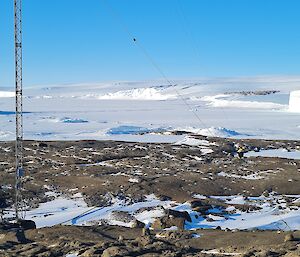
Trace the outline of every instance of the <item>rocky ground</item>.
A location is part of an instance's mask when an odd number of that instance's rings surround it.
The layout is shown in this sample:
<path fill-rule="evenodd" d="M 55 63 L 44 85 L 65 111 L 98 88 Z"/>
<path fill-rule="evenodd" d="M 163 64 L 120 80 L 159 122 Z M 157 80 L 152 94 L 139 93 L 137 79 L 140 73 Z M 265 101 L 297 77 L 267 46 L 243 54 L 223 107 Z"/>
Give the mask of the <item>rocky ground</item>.
<path fill-rule="evenodd" d="M 155 144 L 106 141 L 46 142 L 26 141 L 24 145 L 25 149 L 25 167 L 26 172 L 24 196 L 28 206 L 33 208 L 52 199 L 53 195 L 46 193 L 54 191 L 67 195 L 81 193 L 89 206 L 109 205 L 111 200 L 107 193 L 115 197 L 129 198 L 135 201 L 142 201 L 146 195 L 154 194 L 161 200 L 169 199 L 179 202 L 194 201 L 194 195 L 232 195 L 257 196 L 274 192 L 280 194 L 295 195 L 299 194 L 300 168 L 300 161 L 280 158 L 253 157 L 240 159 L 235 156 L 237 148 L 242 146 L 246 151 L 264 149 L 275 149 L 284 148 L 288 150 L 300 149 L 300 141 L 243 140 L 212 138 L 190 135 L 193 140 L 197 140 L 197 145 Z M 230 231 L 210 230 L 188 231 L 163 231 L 160 223 L 149 233 L 141 228 L 132 229 L 106 225 L 87 227 L 61 226 L 26 231 L 27 242 L 20 244 L 15 243 L 15 231 L 8 235 L 3 232 L 0 236 L 0 256 L 62 256 L 73 252 L 83 256 L 210 256 L 219 254 L 208 251 L 216 248 L 220 255 L 227 252 L 245 256 L 299 256 L 299 231 L 295 232 L 293 238 L 289 232 L 265 231 Z M 14 182 L 14 144 L 10 142 L 0 142 L 0 179 L 1 183 L 0 198 L 0 208 L 8 208 L 12 205 Z M 219 205 L 224 203 L 206 202 L 206 205 Z M 259 175 L 259 179 L 249 179 Z M 241 209 L 248 206 L 236 206 Z M 161 218 L 160 222 L 169 222 Z M 204 207 L 202 203 L 197 206 Z"/>
<path fill-rule="evenodd" d="M 277 148 L 296 149 L 300 148 L 300 142 L 294 141 L 233 140 L 213 138 L 208 141 L 202 137 L 198 136 L 199 139 L 204 139 L 202 146 L 116 142 L 112 141 L 38 142 L 29 141 L 25 142 L 25 165 L 26 175 L 25 179 L 26 197 L 32 205 L 47 200 L 45 194 L 49 189 L 68 193 L 81 192 L 90 205 L 97 205 L 106 200 L 102 197 L 108 192 L 114 195 L 121 195 L 128 196 L 134 199 L 140 199 L 152 193 L 161 198 L 170 198 L 179 202 L 190 200 L 194 194 L 213 195 L 233 195 L 238 194 L 259 196 L 265 191 L 275 191 L 280 194 L 299 194 L 300 168 L 300 161 L 286 159 L 257 157 L 241 159 L 231 156 L 237 144 L 244 146 L 246 150 L 257 149 L 273 149 Z M 10 200 L 13 193 L 14 173 L 14 144 L 10 142 L 1 142 L 0 147 L 0 164 L 1 194 Z M 246 179 L 248 175 L 262 174 L 267 179 Z M 220 176 L 220 172 L 237 175 L 235 177 Z M 214 152 L 206 154 L 208 149 Z"/>
<path fill-rule="evenodd" d="M 299 256 L 300 252 L 300 244 L 299 246 L 300 235 L 299 231 L 292 234 L 290 232 L 258 231 L 231 231 L 209 230 L 183 231 L 160 231 L 152 230 L 149 232 L 144 229 L 132 229 L 114 226 L 81 227 L 75 226 L 57 226 L 50 228 L 46 228 L 35 230 L 29 230 L 25 232 L 28 241 L 22 244 L 18 243 L 13 232 L 6 236 L 6 241 L 0 240 L 0 256 L 65 256 L 72 253 L 81 256 L 100 256 L 105 257 L 120 256 L 165 256 L 169 257 L 180 256 L 212 256 L 233 255 L 246 257 L 255 256 L 279 256 L 294 257 Z M 200 237 L 195 237 L 196 233 Z"/>

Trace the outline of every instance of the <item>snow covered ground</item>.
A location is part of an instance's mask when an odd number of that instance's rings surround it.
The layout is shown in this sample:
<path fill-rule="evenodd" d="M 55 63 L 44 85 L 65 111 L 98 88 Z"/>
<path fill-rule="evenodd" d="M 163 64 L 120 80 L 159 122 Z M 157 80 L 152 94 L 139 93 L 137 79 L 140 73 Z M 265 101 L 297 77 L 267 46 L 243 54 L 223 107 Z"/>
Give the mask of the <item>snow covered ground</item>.
<path fill-rule="evenodd" d="M 300 209 L 299 205 L 300 199 L 300 195 L 287 195 L 287 196 L 272 194 L 269 196 L 249 197 L 237 196 L 210 196 L 227 204 L 227 207 L 215 207 L 208 210 L 209 214 L 204 217 L 197 212 L 192 210 L 190 203 L 184 203 L 182 204 L 171 201 L 162 201 L 158 199 L 153 195 L 146 196 L 145 201 L 133 203 L 127 200 L 123 200 L 115 199 L 110 206 L 100 207 L 87 207 L 87 206 L 80 194 L 75 194 L 71 199 L 64 196 L 58 196 L 52 201 L 46 203 L 42 203 L 38 208 L 28 211 L 26 215 L 26 219 L 33 219 L 36 223 L 37 227 L 47 227 L 62 223 L 71 225 L 84 225 L 99 224 L 99 222 L 105 222 L 109 224 L 130 227 L 133 225 L 134 219 L 141 221 L 147 226 L 151 226 L 155 219 L 164 215 L 164 209 L 173 209 L 179 211 L 187 211 L 190 215 L 192 222 L 186 222 L 185 228 L 191 230 L 202 228 L 215 228 L 219 226 L 223 229 L 251 229 L 256 228 L 260 229 L 283 230 L 300 230 Z M 249 205 L 254 206 L 257 208 L 249 211 L 242 211 L 238 209 L 237 205 Z M 204 199 L 208 197 L 199 195 L 196 198 Z M 122 213 L 121 214 L 116 216 L 116 212 Z M 14 215 L 12 211 L 8 216 Z"/>
<path fill-rule="evenodd" d="M 207 216 L 211 219 L 207 220 L 198 215 L 196 217 L 197 213 L 190 211 L 190 215 L 192 218 L 192 222 L 186 225 L 188 229 L 203 228 L 215 228 L 219 226 L 223 229 L 229 228 L 230 229 L 251 229 L 256 228 L 266 230 L 264 229 L 278 230 L 300 230 L 300 207 L 290 205 L 289 203 L 299 203 L 299 195 L 290 195 L 286 196 L 280 195 L 271 195 L 269 196 L 250 197 L 236 196 L 215 196 L 214 198 L 225 201 L 229 206 L 225 209 L 233 214 L 225 215 L 220 215 L 224 210 L 217 208 L 209 210 L 210 214 Z M 247 204 L 261 208 L 257 210 L 247 211 L 237 210 L 234 205 L 244 205 Z M 179 210 L 189 210 L 190 206 L 182 204 L 184 205 L 176 207 Z"/>
<path fill-rule="evenodd" d="M 91 84 L 67 85 L 58 85 L 45 87 L 39 86 L 24 89 L 24 130 L 26 139 L 56 140 L 83 139 L 110 139 L 149 142 L 176 142 L 183 140 L 182 136 L 169 135 L 168 131 L 179 130 L 190 131 L 210 136 L 247 138 L 290 139 L 300 139 L 300 113 L 289 111 L 289 93 L 300 88 L 300 77 L 258 77 L 252 78 L 204 79 L 184 81 L 174 81 L 173 87 L 162 81 L 126 82 L 118 82 Z M 0 88 L 0 140 L 14 140 L 14 95 L 12 86 L 11 92 Z M 260 94 L 263 90 L 279 91 L 266 94 Z"/>
<path fill-rule="evenodd" d="M 108 224 L 129 227 L 133 226 L 134 218 L 148 225 L 152 224 L 155 218 L 160 217 L 164 215 L 163 208 L 169 208 L 175 204 L 171 201 L 162 201 L 158 199 L 153 195 L 146 196 L 145 201 L 133 203 L 128 200 L 113 199 L 111 206 L 88 207 L 80 194 L 76 194 L 72 197 L 60 196 L 56 196 L 54 200 L 41 204 L 38 208 L 30 210 L 26 212 L 26 218 L 29 219 L 34 220 L 38 228 L 43 227 L 50 227 L 58 224 L 73 225 L 88 225 L 97 224 L 100 222 L 107 222 Z M 133 216 L 131 217 L 127 216 L 123 217 L 114 213 L 116 212 L 127 213 Z M 11 218 L 14 214 L 13 210 L 6 215 Z M 147 211 L 150 207 L 151 211 Z"/>

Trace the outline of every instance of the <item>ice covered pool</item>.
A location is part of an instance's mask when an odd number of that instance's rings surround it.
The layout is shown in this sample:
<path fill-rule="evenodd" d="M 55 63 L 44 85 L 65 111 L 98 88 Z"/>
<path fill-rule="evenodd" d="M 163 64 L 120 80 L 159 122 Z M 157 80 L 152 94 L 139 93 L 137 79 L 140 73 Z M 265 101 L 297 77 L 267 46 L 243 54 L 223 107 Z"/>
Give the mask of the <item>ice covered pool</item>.
<path fill-rule="evenodd" d="M 296 151 L 288 151 L 287 149 L 281 148 L 280 149 L 276 149 L 262 150 L 258 152 L 251 151 L 246 153 L 245 152 L 245 157 L 276 157 L 283 158 L 300 160 L 300 151 L 294 150 Z"/>

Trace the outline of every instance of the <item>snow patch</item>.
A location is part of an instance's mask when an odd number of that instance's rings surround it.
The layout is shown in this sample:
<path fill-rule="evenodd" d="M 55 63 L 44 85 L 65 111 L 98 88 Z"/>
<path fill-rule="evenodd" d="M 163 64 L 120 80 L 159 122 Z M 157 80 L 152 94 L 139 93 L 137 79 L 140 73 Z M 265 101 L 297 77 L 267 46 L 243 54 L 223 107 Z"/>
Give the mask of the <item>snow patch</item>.
<path fill-rule="evenodd" d="M 290 92 L 289 105 L 289 111 L 292 112 L 300 113 L 300 90 L 296 90 L 298 91 L 294 91 Z"/>
<path fill-rule="evenodd" d="M 139 179 L 135 178 L 129 178 L 128 181 L 132 183 L 139 183 Z"/>
<path fill-rule="evenodd" d="M 189 136 L 185 136 L 183 139 L 175 143 L 175 145 L 182 145 L 199 146 L 208 146 L 210 145 L 209 141 L 205 140 L 196 139 L 196 138 Z"/>
<path fill-rule="evenodd" d="M 227 138 L 225 137 L 244 136 L 250 136 L 250 135 L 237 132 L 237 131 L 222 127 L 213 127 L 205 128 L 187 127 L 179 127 L 175 129 L 172 130 L 175 131 L 181 131 L 188 132 L 204 136 L 211 137 L 222 137 Z"/>
<path fill-rule="evenodd" d="M 298 195 L 278 195 L 270 194 L 269 197 L 260 196 L 256 197 L 230 196 L 212 196 L 210 197 L 224 201 L 229 205 L 226 210 L 229 211 L 236 211 L 233 213 L 224 213 L 224 209 L 220 208 L 216 208 L 208 210 L 213 220 L 208 220 L 198 215 L 198 213 L 192 210 L 190 204 L 186 203 L 177 206 L 174 209 L 182 211 L 187 211 L 190 215 L 192 222 L 187 222 L 185 229 L 214 228 L 219 226 L 223 229 L 229 228 L 230 229 L 254 229 L 252 228 L 275 230 L 296 230 L 300 229 L 300 208 L 298 207 L 290 208 L 285 198 L 288 197 L 293 201 L 300 198 Z M 235 204 L 255 206 L 260 208 L 250 211 L 243 211 L 233 208 Z M 214 213 L 220 213 L 217 215 L 211 215 Z"/>
<path fill-rule="evenodd" d="M 201 148 L 201 154 L 204 155 L 208 154 L 213 153 L 213 152 L 214 151 L 206 146 L 212 145 L 209 141 L 205 140 L 202 140 L 194 138 L 190 136 L 186 136 L 181 140 L 177 141 L 174 145 L 183 145 L 196 146 L 200 146 Z M 198 158 L 195 156 L 191 156 L 196 159 L 201 160 L 198 156 Z"/>
<path fill-rule="evenodd" d="M 229 99 L 228 101 L 228 98 L 233 97 L 230 95 L 221 94 L 217 95 L 211 96 L 206 96 L 201 98 L 202 101 L 208 102 L 208 106 L 212 107 L 233 108 L 238 108 L 259 109 L 287 109 L 287 106 L 282 104 L 272 103 L 274 102 L 268 102 L 248 101 L 233 100 Z"/>
<path fill-rule="evenodd" d="M 173 203 L 172 201 L 162 201 L 158 199 L 153 195 L 146 196 L 145 201 L 132 203 L 131 201 L 121 200 L 116 198 L 112 200 L 112 205 L 99 207 L 88 207 L 80 193 L 78 193 L 69 198 L 64 196 L 60 196 L 53 200 L 45 203 L 41 203 L 39 207 L 26 212 L 26 218 L 35 221 L 37 228 L 54 226 L 58 224 L 85 225 L 97 224 L 98 222 L 105 221 L 112 225 L 117 225 L 130 227 L 132 223 L 126 223 L 115 219 L 112 213 L 116 211 L 121 212 L 126 212 L 147 225 L 154 222 L 155 218 L 164 216 L 163 208 L 170 208 Z M 15 214 L 12 209 L 5 217 L 11 217 Z M 149 209 L 142 212 L 139 211 L 146 208 Z"/>
<path fill-rule="evenodd" d="M 109 93 L 95 97 L 98 99 L 103 100 L 142 100 L 153 101 L 162 100 L 175 99 L 176 97 L 175 95 L 167 94 L 162 94 L 161 90 L 158 90 L 154 88 L 137 88 L 133 89 L 120 91 L 113 93 Z"/>
<path fill-rule="evenodd" d="M 216 249 L 211 249 L 213 250 L 202 250 L 201 253 L 205 254 L 214 255 L 212 256 L 218 255 L 223 256 L 221 255 L 228 256 L 234 256 L 241 255 L 241 253 L 237 253 L 225 252 L 222 251 L 221 253 L 220 251 Z"/>
<path fill-rule="evenodd" d="M 257 174 L 239 175 L 235 174 L 231 174 L 223 172 L 220 172 L 216 175 L 224 177 L 236 178 L 240 179 L 253 180 L 257 180 L 265 178 L 261 176 L 260 176 Z"/>
<path fill-rule="evenodd" d="M 65 256 L 67 257 L 77 257 L 79 253 L 70 253 Z"/>
<path fill-rule="evenodd" d="M 252 151 L 248 152 L 243 155 L 246 157 L 273 157 L 291 159 L 300 160 L 300 151 L 288 151 L 287 149 L 281 148 L 280 149 L 276 149 L 262 150 L 258 152 Z"/>
<path fill-rule="evenodd" d="M 182 204 L 171 201 L 162 201 L 158 199 L 153 195 L 146 196 L 144 201 L 133 203 L 129 200 L 113 198 L 111 205 L 99 207 L 88 207 L 83 199 L 81 194 L 77 194 L 70 198 L 59 196 L 55 200 L 40 204 L 38 208 L 27 211 L 26 218 L 34 220 L 38 228 L 43 227 L 47 227 L 59 224 L 84 225 L 98 224 L 104 221 L 110 224 L 125 226 L 130 226 L 132 222 L 128 222 L 120 221 L 113 213 L 117 212 L 126 213 L 131 217 L 145 223 L 148 228 L 153 223 L 155 219 L 164 215 L 164 209 L 173 209 L 179 211 L 187 211 L 190 215 L 192 222 L 186 222 L 185 229 L 192 230 L 202 228 L 215 228 L 219 226 L 223 229 L 251 229 L 256 228 L 260 229 L 285 230 L 300 230 L 300 208 L 296 205 L 291 207 L 289 202 L 299 202 L 300 195 L 279 195 L 271 193 L 268 197 L 263 196 L 249 197 L 245 197 L 240 195 L 224 196 L 209 196 L 219 200 L 229 205 L 225 208 L 220 206 L 208 210 L 208 219 L 202 216 L 191 208 L 191 203 L 185 203 Z M 238 209 L 236 205 L 246 205 L 259 207 L 249 211 L 243 211 Z M 12 210 L 6 217 L 15 215 L 13 210 Z M 204 197 L 199 195 L 200 200 Z M 290 197 L 289 201 L 285 200 Z"/>
<path fill-rule="evenodd" d="M 200 129 L 198 132 L 198 134 L 205 136 L 212 137 L 225 137 L 223 138 L 230 137 L 245 135 L 236 131 L 221 127 L 209 127 L 211 128 Z"/>

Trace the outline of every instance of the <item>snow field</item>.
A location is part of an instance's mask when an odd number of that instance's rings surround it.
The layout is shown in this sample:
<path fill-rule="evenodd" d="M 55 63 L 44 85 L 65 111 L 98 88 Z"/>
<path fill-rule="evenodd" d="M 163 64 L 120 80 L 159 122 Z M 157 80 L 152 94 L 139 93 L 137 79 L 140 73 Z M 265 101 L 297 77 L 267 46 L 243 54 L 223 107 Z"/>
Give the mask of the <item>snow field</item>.
<path fill-rule="evenodd" d="M 193 129 L 197 133 L 207 136 L 232 137 L 239 138 L 294 139 L 300 138 L 300 129 L 299 114 L 296 110 L 298 105 L 298 94 L 300 82 L 300 78 L 294 77 L 259 77 L 255 78 L 234 78 L 187 80 L 174 81 L 173 85 L 167 85 L 161 81 L 121 82 L 68 85 L 38 86 L 24 89 L 24 127 L 25 139 L 48 140 L 77 140 L 84 139 L 113 140 L 120 140 L 146 142 L 167 142 L 174 143 L 182 139 L 168 133 L 180 128 L 186 131 Z M 14 140 L 14 95 L 13 90 L 7 91 L 0 89 L 0 140 Z M 292 91 L 290 101 L 289 95 Z M 196 118 L 194 112 L 200 119 Z"/>
<path fill-rule="evenodd" d="M 35 220 L 37 227 L 50 227 L 61 223 L 65 224 L 80 225 L 90 225 L 105 222 L 112 225 L 131 227 L 134 222 L 133 218 L 130 222 L 118 219 L 114 214 L 116 212 L 127 213 L 132 217 L 142 222 L 149 228 L 155 219 L 164 215 L 164 209 L 173 209 L 179 211 L 187 211 L 190 215 L 192 222 L 186 222 L 185 229 L 192 230 L 202 228 L 215 228 L 219 226 L 223 229 L 245 229 L 294 230 L 300 230 L 300 209 L 298 204 L 300 201 L 300 195 L 289 195 L 285 196 L 273 194 L 267 197 L 263 196 L 253 197 L 245 197 L 241 195 L 235 196 L 210 196 L 221 201 L 228 205 L 228 207 L 214 207 L 208 210 L 208 214 L 206 218 L 202 216 L 197 212 L 192 210 L 190 203 L 177 203 L 173 201 L 162 201 L 158 199 L 153 195 L 146 196 L 144 202 L 137 202 L 133 203 L 127 200 L 113 199 L 111 206 L 95 207 L 88 207 L 79 193 L 70 198 L 59 196 L 50 202 L 42 203 L 38 208 L 27 211 L 25 218 Z M 258 207 L 254 210 L 248 211 L 242 211 L 238 209 L 237 205 L 248 205 Z M 207 196 L 194 195 L 195 198 L 206 199 Z M 6 215 L 13 216 L 13 211 Z M 292 205 L 286 201 L 288 197 Z"/>

